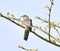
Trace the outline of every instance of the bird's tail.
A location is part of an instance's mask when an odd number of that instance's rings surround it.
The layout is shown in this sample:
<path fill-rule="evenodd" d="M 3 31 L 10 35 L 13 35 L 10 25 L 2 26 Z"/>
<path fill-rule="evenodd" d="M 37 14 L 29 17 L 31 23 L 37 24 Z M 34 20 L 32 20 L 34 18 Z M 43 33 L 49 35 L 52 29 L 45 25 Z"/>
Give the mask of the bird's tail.
<path fill-rule="evenodd" d="M 29 30 L 25 30 L 24 39 L 25 40 L 27 40 L 29 35 Z"/>

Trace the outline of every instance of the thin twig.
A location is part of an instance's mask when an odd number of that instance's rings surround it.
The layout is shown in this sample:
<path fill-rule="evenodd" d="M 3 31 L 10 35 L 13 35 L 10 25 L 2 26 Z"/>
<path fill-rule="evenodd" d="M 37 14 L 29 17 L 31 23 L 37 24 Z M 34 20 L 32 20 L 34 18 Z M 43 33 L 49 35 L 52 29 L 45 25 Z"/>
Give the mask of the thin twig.
<path fill-rule="evenodd" d="M 18 48 L 22 48 L 22 49 L 27 51 L 29 50 L 24 47 L 20 45 L 19 44 Z"/>
<path fill-rule="evenodd" d="M 50 40 L 50 35 L 51 27 L 50 22 L 51 12 L 52 8 L 53 4 L 52 6 L 53 0 L 51 0 L 51 5 L 49 9 L 49 42 Z"/>

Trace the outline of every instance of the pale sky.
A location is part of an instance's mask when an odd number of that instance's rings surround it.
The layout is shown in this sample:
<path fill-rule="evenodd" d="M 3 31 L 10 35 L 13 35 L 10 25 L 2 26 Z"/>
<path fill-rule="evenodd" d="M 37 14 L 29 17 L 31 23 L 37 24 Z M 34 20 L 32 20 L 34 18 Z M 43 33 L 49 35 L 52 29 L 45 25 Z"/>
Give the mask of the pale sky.
<path fill-rule="evenodd" d="M 3 18 L 0 18 L 0 51 L 25 51 L 23 49 L 19 49 L 18 46 L 19 45 L 21 45 L 27 48 L 38 48 L 39 51 L 60 51 L 60 48 L 53 45 L 44 41 L 45 40 L 40 39 L 33 34 L 31 32 L 29 38 L 27 41 L 24 41 L 23 37 L 24 35 L 24 29 L 20 27 L 19 27 L 11 22 Z M 47 9 L 44 8 L 44 6 L 49 4 L 49 1 L 47 0 L 0 0 L 0 12 L 2 12 L 5 16 L 7 13 L 8 12 L 12 12 L 10 13 L 14 14 L 15 17 L 18 18 L 22 15 L 27 14 L 33 21 L 33 23 L 37 25 L 38 24 L 40 23 L 37 21 L 34 22 L 34 17 L 36 16 L 40 16 L 42 18 L 47 18 L 49 17 L 45 15 L 48 13 Z M 60 0 L 54 0 L 54 4 L 55 3 L 52 10 L 52 15 L 51 13 L 52 17 L 51 15 L 51 20 L 56 22 L 60 22 L 60 18 L 59 20 L 60 16 L 60 9 L 59 4 L 60 6 Z M 43 33 L 41 31 L 37 34 L 42 35 Z M 54 30 L 53 33 L 55 33 Z"/>

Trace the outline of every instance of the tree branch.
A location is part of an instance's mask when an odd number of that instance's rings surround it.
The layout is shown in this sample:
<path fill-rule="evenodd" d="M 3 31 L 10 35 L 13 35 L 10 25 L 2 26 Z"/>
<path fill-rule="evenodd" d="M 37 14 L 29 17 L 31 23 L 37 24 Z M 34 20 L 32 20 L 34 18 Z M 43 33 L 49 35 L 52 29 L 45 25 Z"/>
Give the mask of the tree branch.
<path fill-rule="evenodd" d="M 58 47 L 60 47 L 60 45 L 56 44 L 52 42 L 51 42 L 43 37 L 39 35 L 33 31 L 31 31 L 33 34 L 45 41 L 54 45 Z M 6 19 L 12 22 L 20 27 L 25 28 L 23 26 L 10 19 L 0 13 L 0 15 L 1 17 Z"/>

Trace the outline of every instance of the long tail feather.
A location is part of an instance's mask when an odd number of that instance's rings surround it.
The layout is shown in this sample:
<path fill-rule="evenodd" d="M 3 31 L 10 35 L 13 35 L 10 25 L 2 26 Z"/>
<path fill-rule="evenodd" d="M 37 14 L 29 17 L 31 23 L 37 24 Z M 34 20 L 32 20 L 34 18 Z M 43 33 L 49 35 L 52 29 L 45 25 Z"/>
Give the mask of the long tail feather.
<path fill-rule="evenodd" d="M 25 40 L 27 40 L 29 35 L 29 30 L 25 30 L 24 39 Z"/>

